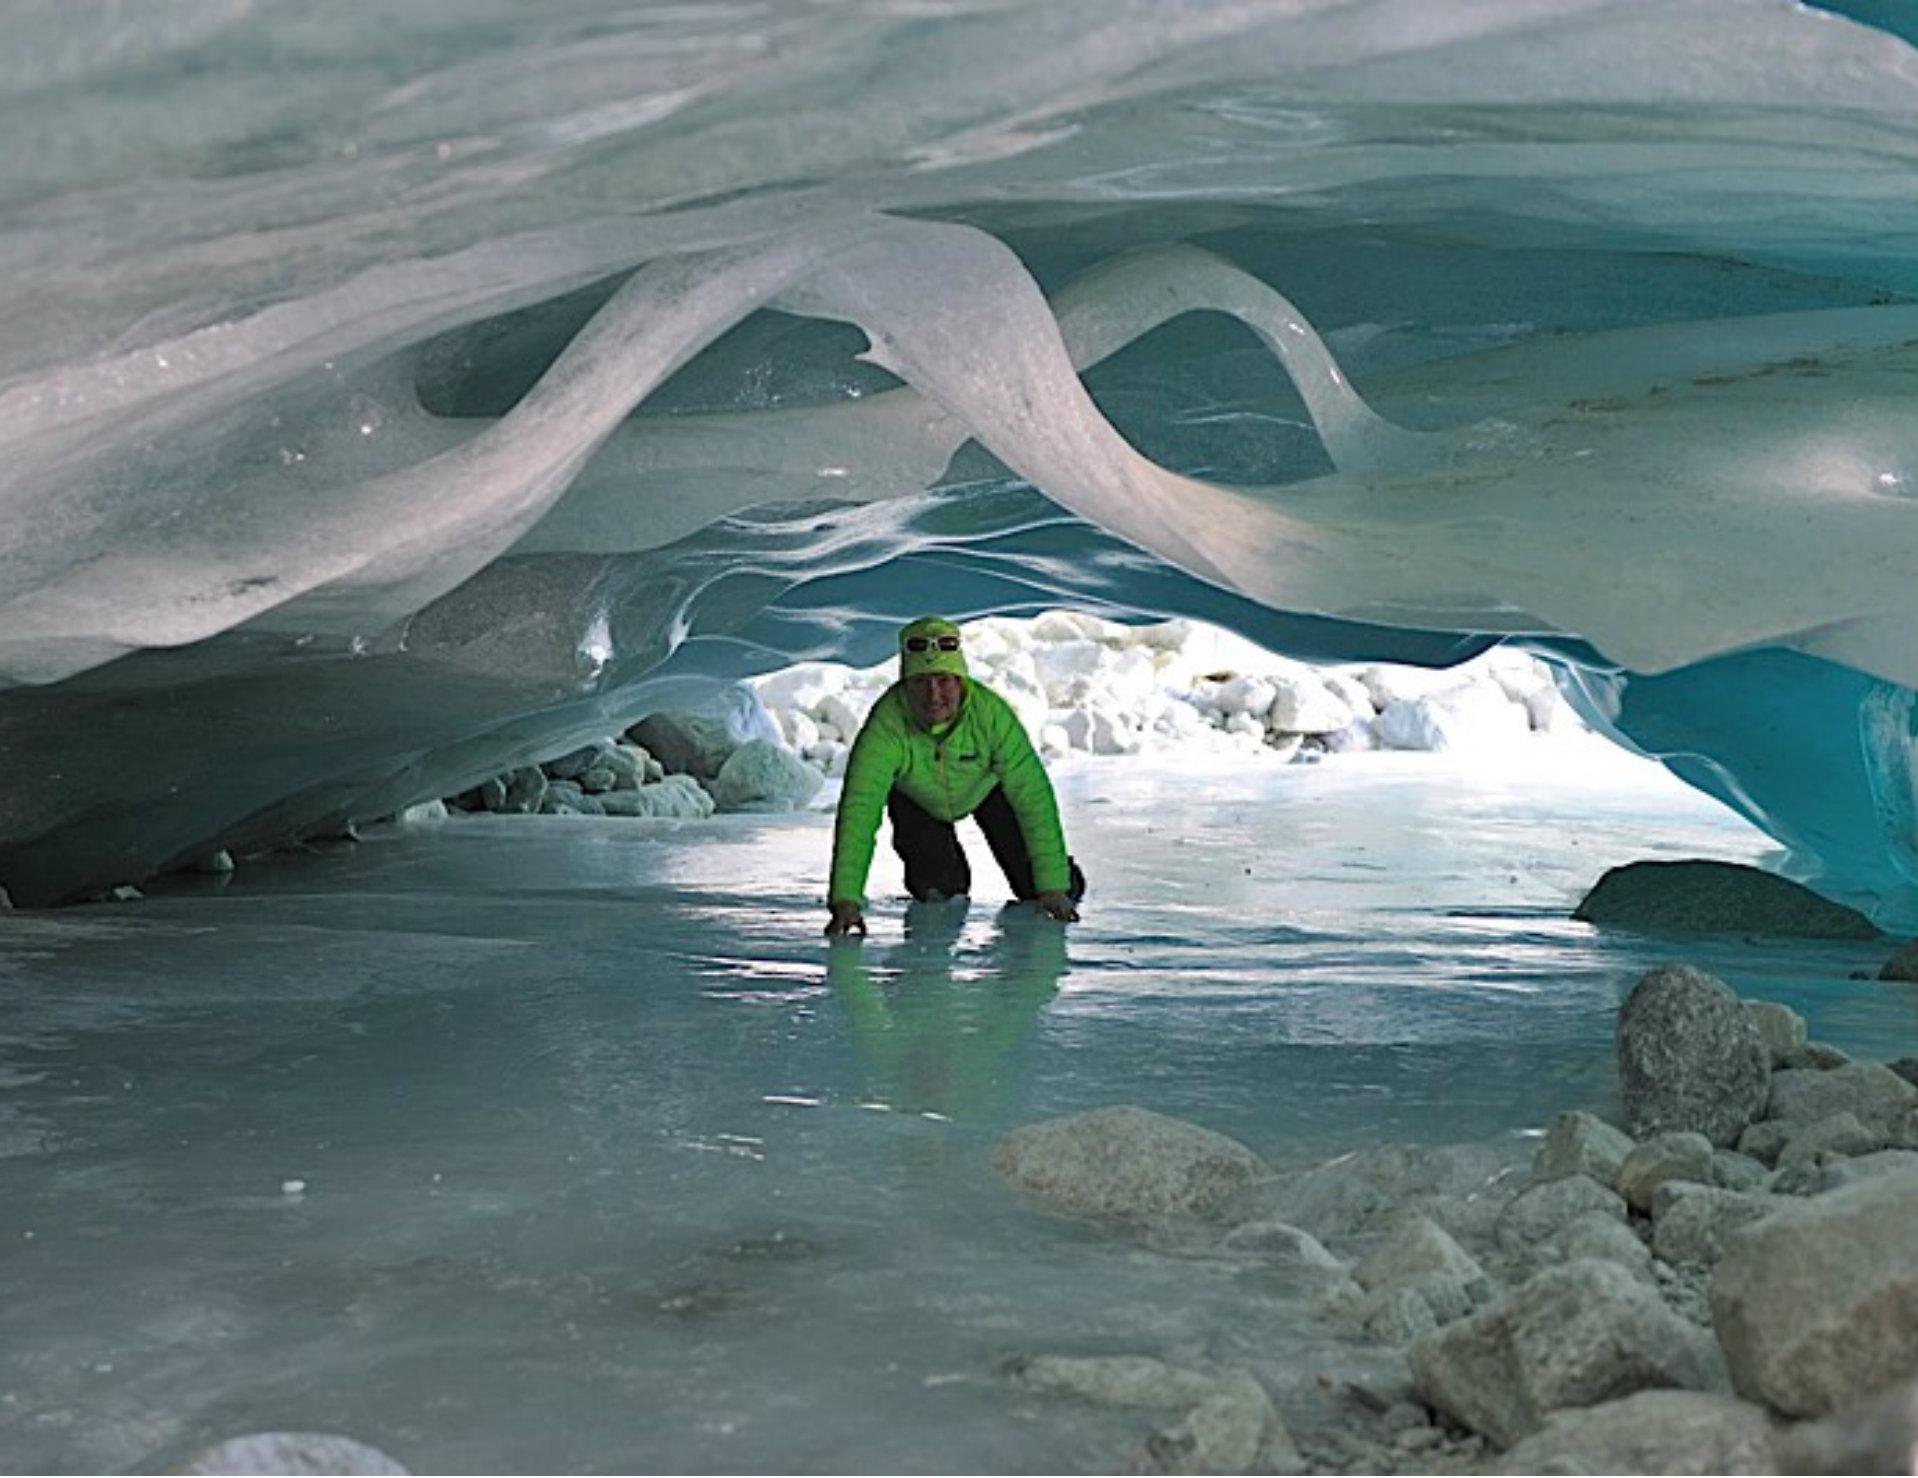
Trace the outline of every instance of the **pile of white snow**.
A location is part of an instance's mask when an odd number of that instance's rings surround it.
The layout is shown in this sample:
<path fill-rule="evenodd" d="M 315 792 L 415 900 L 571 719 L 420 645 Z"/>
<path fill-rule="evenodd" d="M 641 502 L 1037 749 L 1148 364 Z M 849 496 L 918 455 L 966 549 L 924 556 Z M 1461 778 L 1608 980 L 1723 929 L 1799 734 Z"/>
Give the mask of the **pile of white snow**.
<path fill-rule="evenodd" d="M 1546 665 L 1528 654 L 1500 648 L 1444 671 L 1379 663 L 1317 666 L 1273 653 L 1221 628 L 1182 619 L 1131 627 L 1086 614 L 1052 611 L 1030 620 L 992 617 L 964 626 L 964 650 L 971 674 L 1010 702 L 1045 755 L 1226 754 L 1312 760 L 1325 754 L 1375 750 L 1484 750 L 1544 737 L 1586 733 L 1562 699 Z M 803 663 L 749 683 L 774 718 L 787 746 L 831 777 L 842 773 L 848 748 L 874 702 L 898 676 L 896 660 L 862 670 L 831 663 Z"/>

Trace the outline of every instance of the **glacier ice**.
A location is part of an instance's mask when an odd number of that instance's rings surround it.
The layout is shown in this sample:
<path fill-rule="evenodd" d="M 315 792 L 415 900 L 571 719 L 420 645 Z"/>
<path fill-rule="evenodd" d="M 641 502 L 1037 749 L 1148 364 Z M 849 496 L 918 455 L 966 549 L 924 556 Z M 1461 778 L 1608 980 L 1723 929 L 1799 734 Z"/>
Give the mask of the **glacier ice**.
<path fill-rule="evenodd" d="M 1785 841 L 1796 871 L 1893 914 L 1908 910 L 1918 859 L 1912 571 L 1918 560 L 1917 52 L 1883 7 L 1733 0 L 1066 3 L 530 10 L 477 1 L 399 18 L 371 7 L 34 8 L 1 80 L 11 143 L 0 169 L 0 442 L 1 884 L 23 904 L 79 897 L 210 854 L 327 833 L 591 739 L 658 701 L 806 658 L 875 659 L 888 621 L 936 604 L 967 616 L 1075 604 L 1121 617 L 1196 614 L 1303 656 L 1453 662 L 1505 639 L 1551 654 L 1591 715 Z"/>

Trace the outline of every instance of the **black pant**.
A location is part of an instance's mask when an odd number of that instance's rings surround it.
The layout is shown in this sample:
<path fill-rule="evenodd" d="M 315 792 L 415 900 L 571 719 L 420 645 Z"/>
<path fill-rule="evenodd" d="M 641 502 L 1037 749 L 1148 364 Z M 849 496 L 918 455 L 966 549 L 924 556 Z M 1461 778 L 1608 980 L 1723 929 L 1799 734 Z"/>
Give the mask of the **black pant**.
<path fill-rule="evenodd" d="M 970 869 L 953 823 L 938 820 L 897 789 L 888 796 L 887 809 L 892 825 L 892 845 L 904 863 L 906 885 L 913 898 L 923 901 L 934 893 L 949 897 L 970 893 Z M 1016 898 L 1029 901 L 1037 897 L 1030 856 L 1018 820 L 1002 789 L 995 787 L 973 814 Z M 1068 893 L 1074 902 L 1083 899 L 1087 882 L 1076 861 L 1068 859 L 1070 878 Z"/>

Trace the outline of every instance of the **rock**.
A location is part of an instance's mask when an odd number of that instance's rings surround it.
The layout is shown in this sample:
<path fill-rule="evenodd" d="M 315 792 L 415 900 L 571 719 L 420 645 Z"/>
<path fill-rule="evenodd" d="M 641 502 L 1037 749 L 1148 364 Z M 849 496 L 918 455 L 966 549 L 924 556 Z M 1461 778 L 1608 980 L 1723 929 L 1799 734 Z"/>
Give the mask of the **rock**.
<path fill-rule="evenodd" d="M 224 849 L 220 849 L 197 857 L 186 864 L 184 871 L 211 876 L 223 876 L 234 873 L 236 865 L 231 852 Z"/>
<path fill-rule="evenodd" d="M 1217 1393 L 1221 1382 L 1218 1377 L 1168 1364 L 1155 1358 L 1143 1356 L 1080 1357 L 1044 1355 L 1014 1361 L 1008 1372 L 1021 1384 L 1038 1391 L 1072 1396 L 1098 1405 L 1126 1409 L 1169 1410 L 1191 1407 Z"/>
<path fill-rule="evenodd" d="M 1764 1109 L 1771 1086 L 1770 1053 L 1735 994 L 1719 980 L 1703 972 L 1681 964 L 1655 970 L 1638 981 L 1621 1008 L 1616 1038 L 1627 1125 L 1634 1137 L 1670 1132 L 1700 1132 L 1716 1146 L 1730 1146 Z"/>
<path fill-rule="evenodd" d="M 704 788 L 688 775 L 674 774 L 655 784 L 644 785 L 634 790 L 615 790 L 593 797 L 582 797 L 584 801 L 596 802 L 606 815 L 649 818 L 705 819 L 715 813 L 715 804 Z"/>
<path fill-rule="evenodd" d="M 1802 1068 L 1829 1071 L 1850 1065 L 1852 1060 L 1848 1054 L 1831 1044 L 1813 1041 L 1807 1043 L 1804 1049 L 1785 1065 L 1794 1068 Z"/>
<path fill-rule="evenodd" d="M 1705 932 L 1755 934 L 1764 936 L 1867 940 L 1881 937 L 1881 932 L 1859 912 L 1828 900 L 1800 884 L 1746 865 L 1707 860 L 1639 861 L 1606 872 L 1572 915 L 1578 920 L 1651 933 Z"/>
<path fill-rule="evenodd" d="M 720 812 L 759 811 L 788 811 L 802 809 L 817 794 L 825 782 L 822 774 L 790 751 L 763 740 L 752 740 L 740 746 L 726 759 L 712 785 L 712 797 Z"/>
<path fill-rule="evenodd" d="M 1840 1160 L 1811 1169 L 1804 1175 L 1801 1183 L 1793 1188 L 1793 1193 L 1814 1196 L 1879 1177 L 1918 1171 L 1918 1152 L 1904 1149 L 1889 1149 Z"/>
<path fill-rule="evenodd" d="M 1776 1437 L 1777 1472 L 1797 1474 L 1909 1474 L 1918 1471 L 1918 1389 L 1904 1381 L 1827 1417 L 1785 1429 Z"/>
<path fill-rule="evenodd" d="M 499 777 L 491 777 L 456 798 L 455 803 L 462 809 L 470 811 L 497 812 L 503 808 L 506 797 L 506 782 Z"/>
<path fill-rule="evenodd" d="M 1722 1258 L 1731 1233 L 1793 1203 L 1785 1198 L 1762 1193 L 1752 1194 L 1702 1187 L 1662 1205 L 1654 1226 L 1653 1247 L 1659 1257 L 1672 1264 L 1695 1267 L 1712 1267 Z"/>
<path fill-rule="evenodd" d="M 1903 944 L 1880 970 L 1878 979 L 1891 981 L 1918 981 L 1918 939 Z"/>
<path fill-rule="evenodd" d="M 1777 1169 L 1782 1172 L 1822 1164 L 1832 1158 L 1844 1158 L 1872 1153 L 1886 1147 L 1886 1135 L 1882 1129 L 1867 1128 L 1854 1113 L 1846 1111 L 1829 1116 L 1798 1128 L 1777 1158 Z"/>
<path fill-rule="evenodd" d="M 1522 1141 L 1514 1139 L 1481 1144 L 1412 1147 L 1390 1144 L 1367 1148 L 1310 1168 L 1258 1184 L 1220 1206 L 1218 1216 L 1231 1223 L 1278 1218 L 1328 1242 L 1383 1233 L 1408 1210 L 1425 1214 L 1458 1237 L 1485 1233 L 1520 1181 L 1517 1171 L 1526 1154 Z"/>
<path fill-rule="evenodd" d="M 1728 1396 L 1687 1391 L 1648 1390 L 1591 1407 L 1554 1412 L 1543 1427 L 1507 1452 L 1493 1471 L 1500 1474 L 1588 1474 L 1753 1475 L 1810 1470 L 1777 1467 L 1769 1414 L 1761 1407 Z"/>
<path fill-rule="evenodd" d="M 1484 1268 L 1445 1231 L 1424 1215 L 1412 1213 L 1403 1217 L 1389 1234 L 1357 1265 L 1352 1277 L 1363 1287 L 1372 1290 L 1411 1283 L 1437 1274 L 1451 1279 L 1467 1290 L 1485 1281 Z"/>
<path fill-rule="evenodd" d="M 1556 1261 L 1567 1262 L 1590 1259 L 1614 1262 L 1644 1279 L 1651 1274 L 1652 1253 L 1628 1225 L 1606 1212 L 1590 1210 L 1560 1227 L 1542 1245 L 1546 1253 Z"/>
<path fill-rule="evenodd" d="M 1574 1110 L 1560 1114 L 1550 1125 L 1533 1163 L 1533 1179 L 1541 1182 L 1581 1173 L 1606 1186 L 1615 1185 L 1619 1167 L 1634 1147 L 1634 1141 L 1623 1132 L 1588 1113 Z"/>
<path fill-rule="evenodd" d="M 1751 1125 L 1742 1133 L 1738 1141 L 1738 1152 L 1767 1165 L 1772 1165 L 1792 1136 L 1793 1126 L 1776 1120 L 1762 1120 Z"/>
<path fill-rule="evenodd" d="M 536 766 L 529 765 L 514 769 L 505 776 L 505 795 L 498 809 L 504 814 L 537 814 L 548 784 L 546 775 Z"/>
<path fill-rule="evenodd" d="M 1616 1183 L 1617 1190 L 1633 1209 L 1648 1213 L 1652 1204 L 1652 1195 L 1659 1185 L 1669 1181 L 1686 1181 L 1709 1185 L 1713 1176 L 1713 1147 L 1709 1140 L 1697 1133 L 1680 1132 L 1657 1135 L 1637 1145 L 1621 1165 Z"/>
<path fill-rule="evenodd" d="M 668 773 L 687 774 L 706 780 L 714 779 L 737 744 L 724 720 L 685 712 L 665 711 L 649 715 L 629 727 L 623 736 L 655 757 Z"/>
<path fill-rule="evenodd" d="M 604 752 L 611 748 L 610 744 L 597 743 L 584 746 L 544 762 L 541 767 L 550 780 L 575 781 L 598 761 Z"/>
<path fill-rule="evenodd" d="M 349 1438 L 332 1434 L 295 1432 L 265 1432 L 231 1438 L 194 1454 L 169 1471 L 187 1475 L 402 1475 L 410 1471 L 379 1450 Z"/>
<path fill-rule="evenodd" d="M 1221 1250 L 1232 1253 L 1255 1255 L 1281 1265 L 1327 1272 L 1342 1272 L 1345 1265 L 1325 1248 L 1317 1239 L 1301 1229 L 1277 1220 L 1263 1220 L 1240 1225 L 1228 1232 L 1219 1243 Z"/>
<path fill-rule="evenodd" d="M 1527 1188 L 1506 1207 L 1496 1223 L 1494 1234 L 1498 1245 L 1507 1252 L 1519 1254 L 1542 1242 L 1569 1223 L 1593 1211 L 1623 1221 L 1627 1214 L 1626 1204 L 1617 1194 L 1584 1175 L 1573 1175 Z"/>
<path fill-rule="evenodd" d="M 1774 1068 L 1785 1065 L 1805 1049 L 1808 1039 L 1807 1021 L 1789 1008 L 1779 1003 L 1759 1001 L 1746 1001 L 1743 1007 L 1766 1045 Z"/>
<path fill-rule="evenodd" d="M 1130 1471 L 1142 1474 L 1244 1474 L 1257 1468 L 1264 1472 L 1297 1471 L 1301 1465 L 1297 1450 L 1264 1389 L 1254 1377 L 1242 1370 L 1227 1378 L 1216 1391 L 1198 1403 L 1183 1418 L 1149 1436 L 1130 1464 Z"/>
<path fill-rule="evenodd" d="M 1905 1057 L 1886 1063 L 1887 1068 L 1918 1087 L 1918 1057 Z"/>
<path fill-rule="evenodd" d="M 1719 1150 L 1713 1153 L 1711 1182 L 1717 1187 L 1735 1191 L 1747 1191 L 1761 1188 L 1766 1180 L 1767 1166 L 1753 1157 L 1734 1150 Z"/>
<path fill-rule="evenodd" d="M 1362 712 L 1355 712 L 1351 703 L 1329 684 L 1310 674 L 1280 676 L 1274 680 L 1275 696 L 1266 713 L 1266 723 L 1275 731 L 1304 734 L 1322 735 L 1344 730 L 1358 718 L 1370 718 L 1371 704 L 1366 700 Z"/>
<path fill-rule="evenodd" d="M 1358 1326 L 1366 1336 L 1380 1343 L 1391 1345 L 1403 1345 L 1437 1329 L 1443 1321 L 1419 1289 L 1405 1285 L 1382 1289 L 1363 1298 L 1353 1312 Z"/>
<path fill-rule="evenodd" d="M 1154 1215 L 1210 1211 L 1233 1192 L 1272 1173 L 1263 1161 L 1247 1147 L 1225 1136 L 1136 1107 L 1119 1106 L 1044 1122 L 1013 1131 L 1002 1139 L 990 1156 L 993 1169 L 1017 1189 L 1056 1209 L 1090 1215 Z"/>
<path fill-rule="evenodd" d="M 1409 1352 L 1414 1381 L 1423 1399 L 1454 1420 L 1507 1447 L 1540 1428 L 1553 1410 L 1592 1405 L 1652 1387 L 1718 1390 L 1723 1379 L 1708 1335 L 1670 1311 L 1656 1292 L 1613 1262 L 1585 1260 L 1543 1270 L 1497 1305 L 1419 1338 Z"/>
<path fill-rule="evenodd" d="M 1865 1125 L 1889 1126 L 1918 1101 L 1918 1089 L 1879 1063 L 1852 1063 L 1829 1070 L 1810 1068 L 1783 1069 L 1771 1075 L 1767 1117 L 1792 1126 L 1794 1136 L 1800 1128 L 1841 1113 L 1851 1113 Z"/>
<path fill-rule="evenodd" d="M 1866 1392 L 1918 1374 L 1918 1174 L 1877 1176 L 1786 1208 L 1737 1232 L 1717 1267 L 1711 1290 L 1713 1320 L 1738 1392 L 1792 1416 L 1821 1417 Z"/>

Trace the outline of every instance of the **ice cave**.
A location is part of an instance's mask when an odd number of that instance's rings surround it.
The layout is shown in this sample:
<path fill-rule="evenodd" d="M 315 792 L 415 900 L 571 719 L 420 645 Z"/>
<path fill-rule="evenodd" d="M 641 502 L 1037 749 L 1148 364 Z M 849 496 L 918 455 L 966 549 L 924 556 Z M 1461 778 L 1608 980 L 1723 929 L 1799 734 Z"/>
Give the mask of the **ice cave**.
<path fill-rule="evenodd" d="M 0 67 L 0 1199 L 0 1469 L 10 1472 L 1724 1473 L 1918 1471 L 1918 891 L 1918 3 L 1907 0 L 194 0 L 12 0 Z M 882 835 L 863 938 L 824 937 L 834 802 L 852 740 L 892 681 L 900 623 L 933 612 L 962 623 L 972 671 L 1030 730 L 1090 889 L 1071 924 L 1009 898 L 974 832 L 971 894 L 912 903 Z"/>

